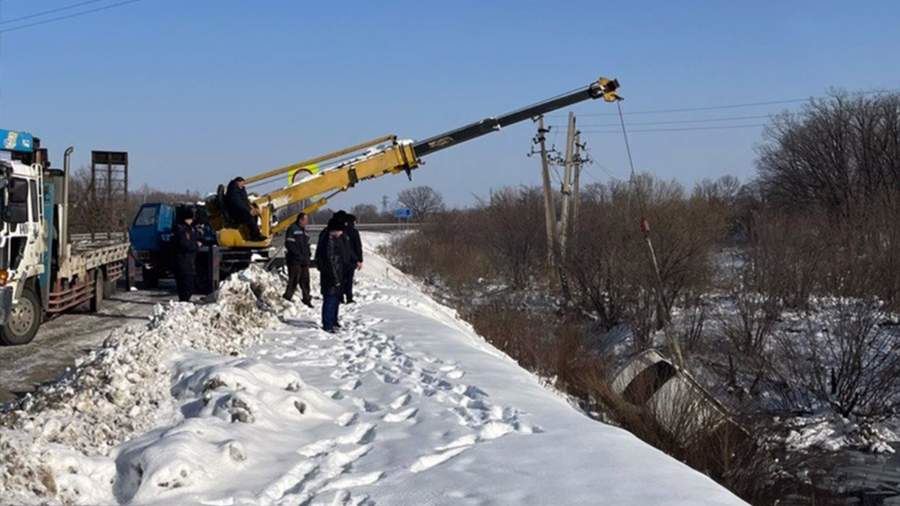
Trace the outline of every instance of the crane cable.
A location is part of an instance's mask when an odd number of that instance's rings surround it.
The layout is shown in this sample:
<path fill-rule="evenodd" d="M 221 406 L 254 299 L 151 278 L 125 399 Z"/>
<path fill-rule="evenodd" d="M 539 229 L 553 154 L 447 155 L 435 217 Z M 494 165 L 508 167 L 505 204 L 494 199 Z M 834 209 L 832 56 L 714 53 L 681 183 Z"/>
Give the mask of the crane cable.
<path fill-rule="evenodd" d="M 621 101 L 617 101 L 618 115 L 630 168 L 630 183 L 638 201 L 640 212 L 640 230 L 645 240 L 655 274 L 657 283 L 656 292 L 658 316 L 662 316 L 660 321 L 665 329 L 669 324 L 665 311 L 666 305 L 663 290 L 663 283 L 660 268 L 650 234 L 650 223 L 646 216 L 646 203 L 645 198 L 637 183 L 634 164 L 623 113 L 621 105 Z M 672 351 L 680 367 L 684 368 L 685 363 L 681 347 L 676 337 L 668 336 Z"/>

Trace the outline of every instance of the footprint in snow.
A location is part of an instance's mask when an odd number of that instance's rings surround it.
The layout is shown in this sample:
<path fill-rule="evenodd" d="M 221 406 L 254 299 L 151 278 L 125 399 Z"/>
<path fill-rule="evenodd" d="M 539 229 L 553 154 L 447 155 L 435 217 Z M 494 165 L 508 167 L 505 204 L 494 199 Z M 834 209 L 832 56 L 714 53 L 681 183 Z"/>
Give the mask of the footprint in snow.
<path fill-rule="evenodd" d="M 338 426 L 345 427 L 349 426 L 355 423 L 358 418 L 358 414 L 354 412 L 350 412 L 342 415 L 335 420 L 335 422 Z"/>
<path fill-rule="evenodd" d="M 461 379 L 465 374 L 462 370 L 456 369 L 454 369 L 447 372 L 446 375 L 448 378 L 456 380 L 457 379 Z"/>
<path fill-rule="evenodd" d="M 357 389 L 360 385 L 361 387 L 361 382 L 359 381 L 360 380 L 355 378 L 347 382 L 340 387 L 341 390 L 351 391 Z"/>
<path fill-rule="evenodd" d="M 359 425 L 349 434 L 342 436 L 337 439 L 338 443 L 343 445 L 360 444 L 367 444 L 373 440 L 375 436 L 375 428 L 374 424 L 367 423 Z"/>
<path fill-rule="evenodd" d="M 354 399 L 354 404 L 358 407 L 365 412 L 370 413 L 380 411 L 382 408 L 378 405 L 372 402 L 365 399 Z"/>
<path fill-rule="evenodd" d="M 455 448 L 449 449 L 442 452 L 423 456 L 416 460 L 409 468 L 412 473 L 418 473 L 429 469 L 441 464 L 466 451 L 471 446 L 463 446 Z"/>
<path fill-rule="evenodd" d="M 405 406 L 409 403 L 411 399 L 410 394 L 406 393 L 397 398 L 390 403 L 390 407 L 396 410 L 401 408 Z"/>
<path fill-rule="evenodd" d="M 386 414 L 382 419 L 386 422 L 391 423 L 397 423 L 402 422 L 408 420 L 416 415 L 419 409 L 413 407 L 399 412 Z"/>

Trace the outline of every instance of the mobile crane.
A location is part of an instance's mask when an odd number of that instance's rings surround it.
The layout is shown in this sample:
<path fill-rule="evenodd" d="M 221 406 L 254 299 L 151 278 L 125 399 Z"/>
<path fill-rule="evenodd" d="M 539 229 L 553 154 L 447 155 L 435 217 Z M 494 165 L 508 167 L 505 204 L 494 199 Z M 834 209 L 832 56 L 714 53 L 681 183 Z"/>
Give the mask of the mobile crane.
<path fill-rule="evenodd" d="M 202 294 L 214 290 L 220 278 L 249 264 L 254 259 L 268 259 L 272 237 L 287 229 L 296 219 L 297 213 L 289 213 L 276 221 L 276 215 L 303 202 L 312 202 L 302 210 L 308 215 L 323 207 L 331 197 L 353 187 L 359 182 L 390 174 L 406 173 L 411 178 L 411 171 L 424 164 L 422 158 L 433 153 L 499 130 L 504 127 L 587 100 L 600 98 L 607 102 L 622 100 L 617 93 L 619 81 L 602 77 L 588 85 L 541 102 L 495 117 L 490 117 L 417 142 L 398 139 L 397 135 L 388 135 L 316 157 L 281 167 L 245 178 L 245 185 L 270 183 L 287 175 L 288 184 L 258 196 L 251 196 L 251 204 L 257 209 L 263 241 L 252 241 L 246 227 L 229 216 L 225 202 L 225 187 L 219 184 L 216 194 L 206 199 L 203 206 L 215 235 L 215 242 L 202 249 L 198 257 L 198 289 Z M 152 285 L 167 271 L 166 259 L 177 209 L 169 204 L 147 203 L 141 208 L 130 230 L 134 258 L 140 265 L 145 284 Z"/>
<path fill-rule="evenodd" d="M 284 231 L 295 219 L 296 213 L 277 222 L 273 219 L 277 210 L 305 200 L 314 200 L 303 210 L 308 214 L 322 208 L 333 195 L 347 190 L 362 181 L 390 174 L 406 173 L 411 178 L 411 171 L 423 164 L 422 158 L 433 153 L 499 130 L 504 127 L 586 100 L 601 98 L 607 102 L 613 102 L 621 99 L 616 92 L 619 86 L 616 79 L 601 78 L 587 86 L 497 117 L 490 117 L 417 142 L 398 139 L 396 135 L 388 135 L 320 156 L 258 174 L 245 179 L 246 184 L 260 183 L 308 169 L 311 177 L 256 197 L 252 203 L 258 208 L 262 234 L 267 239 L 263 241 L 247 241 L 248 234 L 229 218 L 224 203 L 224 188 L 220 185 L 216 195 L 206 202 L 212 228 L 217 231 L 218 245 L 223 248 L 263 248 L 269 246 L 272 236 Z"/>

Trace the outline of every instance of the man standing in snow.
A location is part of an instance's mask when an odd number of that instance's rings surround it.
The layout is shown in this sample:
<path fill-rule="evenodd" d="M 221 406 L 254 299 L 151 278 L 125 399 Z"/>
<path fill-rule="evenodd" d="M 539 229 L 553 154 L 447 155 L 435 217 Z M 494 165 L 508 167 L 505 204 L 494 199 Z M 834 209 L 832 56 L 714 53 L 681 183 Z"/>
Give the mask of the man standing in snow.
<path fill-rule="evenodd" d="M 181 222 L 175 227 L 174 240 L 175 254 L 174 271 L 179 301 L 189 303 L 194 289 L 195 267 L 196 254 L 201 244 L 192 225 L 195 213 L 189 208 L 181 208 Z"/>
<path fill-rule="evenodd" d="M 355 271 L 362 268 L 363 254 L 361 240 L 359 232 L 355 227 L 356 221 L 355 215 L 351 214 L 346 214 L 346 231 L 347 243 L 351 257 L 345 271 L 343 297 L 345 303 L 354 303 L 353 294 L 353 287 Z"/>
<path fill-rule="evenodd" d="M 316 251 L 316 264 L 320 274 L 320 285 L 323 298 L 322 315 L 322 327 L 327 332 L 334 333 L 339 326 L 338 321 L 339 306 L 341 301 L 342 285 L 346 262 L 346 253 L 343 238 L 342 240 L 344 225 L 339 218 L 333 217 L 328 223 L 325 233 L 320 235 Z"/>
<path fill-rule="evenodd" d="M 289 227 L 285 235 L 285 243 L 286 253 L 285 258 L 288 270 L 288 281 L 286 290 L 283 296 L 286 300 L 291 300 L 299 284 L 302 295 L 301 302 L 311 308 L 310 280 L 309 273 L 311 255 L 310 251 L 309 238 L 306 231 L 306 227 L 308 223 L 308 218 L 306 214 L 301 212 L 298 216 L 296 222 Z"/>

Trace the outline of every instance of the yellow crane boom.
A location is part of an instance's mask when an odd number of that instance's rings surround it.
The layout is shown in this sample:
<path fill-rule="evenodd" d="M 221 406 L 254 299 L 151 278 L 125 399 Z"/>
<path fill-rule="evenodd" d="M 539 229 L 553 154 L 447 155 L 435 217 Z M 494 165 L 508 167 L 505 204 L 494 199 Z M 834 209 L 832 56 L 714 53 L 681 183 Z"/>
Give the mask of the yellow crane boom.
<path fill-rule="evenodd" d="M 611 102 L 622 99 L 617 95 L 618 83 L 615 79 L 601 78 L 584 87 L 500 116 L 487 118 L 418 142 L 400 140 L 394 135 L 388 135 L 320 156 L 268 171 L 246 178 L 246 184 L 262 183 L 307 167 L 316 166 L 323 167 L 315 174 L 305 180 L 276 189 L 255 198 L 252 203 L 259 209 L 260 230 L 267 239 L 263 241 L 247 241 L 239 228 L 225 219 L 221 186 L 217 196 L 207 202 L 211 224 L 217 232 L 219 246 L 231 248 L 258 248 L 268 246 L 272 236 L 285 230 L 295 219 L 296 214 L 274 223 L 274 214 L 279 209 L 323 195 L 305 208 L 304 212 L 310 213 L 322 207 L 331 196 L 355 186 L 358 182 L 389 174 L 409 173 L 422 164 L 421 157 L 481 136 L 518 122 L 586 100 L 599 98 Z"/>

